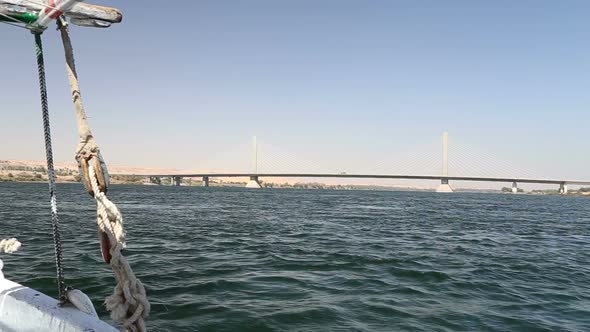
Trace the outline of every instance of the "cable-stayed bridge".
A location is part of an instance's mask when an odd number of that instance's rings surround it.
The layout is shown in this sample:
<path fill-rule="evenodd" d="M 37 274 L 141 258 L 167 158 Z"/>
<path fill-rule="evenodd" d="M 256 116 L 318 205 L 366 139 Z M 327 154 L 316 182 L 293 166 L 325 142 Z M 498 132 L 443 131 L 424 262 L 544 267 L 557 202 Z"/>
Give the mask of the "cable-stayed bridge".
<path fill-rule="evenodd" d="M 152 183 L 162 184 L 162 178 L 169 178 L 172 185 L 180 185 L 183 178 L 201 178 L 204 186 L 209 186 L 210 178 L 250 178 L 246 188 L 261 188 L 260 178 L 318 178 L 375 179 L 402 179 L 440 182 L 437 192 L 452 192 L 451 181 L 498 182 L 512 184 L 512 192 L 517 192 L 519 183 L 526 183 L 556 185 L 561 193 L 567 193 L 568 185 L 590 185 L 590 180 L 580 180 L 550 177 L 532 173 L 524 168 L 473 147 L 454 143 L 449 145 L 448 135 L 444 132 L 442 142 L 430 142 L 420 147 L 415 147 L 408 151 L 395 154 L 395 158 L 391 158 L 354 168 L 354 160 L 337 160 L 337 164 L 347 164 L 350 168 L 344 169 L 309 161 L 268 145 L 258 143 L 255 137 L 250 147 L 241 145 L 236 149 L 228 149 L 214 160 L 204 161 L 202 165 L 215 170 L 179 173 L 159 174 L 116 174 L 120 175 L 134 175 L 149 178 Z M 219 167 L 230 164 L 235 166 L 224 168 Z M 321 156 L 325 160 L 331 156 Z"/>

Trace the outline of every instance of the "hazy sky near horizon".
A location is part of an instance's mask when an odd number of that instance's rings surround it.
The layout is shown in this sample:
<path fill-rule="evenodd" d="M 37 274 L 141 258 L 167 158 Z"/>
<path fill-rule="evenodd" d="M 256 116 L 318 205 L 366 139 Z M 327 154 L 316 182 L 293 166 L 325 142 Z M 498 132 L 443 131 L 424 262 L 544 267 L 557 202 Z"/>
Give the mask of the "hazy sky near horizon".
<path fill-rule="evenodd" d="M 167 8 L 162 1 L 103 1 L 95 3 L 121 8 L 124 13 L 124 22 L 105 30 L 71 27 L 84 100 L 92 127 L 109 164 L 189 169 L 201 169 L 205 161 L 249 143 L 252 135 L 257 135 L 260 141 L 316 164 L 319 168 L 342 167 L 347 170 L 368 170 L 376 160 L 391 159 L 438 141 L 443 131 L 448 131 L 453 142 L 470 145 L 542 175 L 589 179 L 590 81 L 590 1 L 499 0 L 495 1 L 410 0 L 400 1 L 296 0 L 298 1 L 179 1 Z M 44 159 L 44 155 L 33 38 L 27 31 L 0 24 L 2 79 L 0 83 L 0 159 Z M 56 161 L 71 161 L 78 140 L 59 35 L 52 27 L 44 34 L 49 92 Z"/>

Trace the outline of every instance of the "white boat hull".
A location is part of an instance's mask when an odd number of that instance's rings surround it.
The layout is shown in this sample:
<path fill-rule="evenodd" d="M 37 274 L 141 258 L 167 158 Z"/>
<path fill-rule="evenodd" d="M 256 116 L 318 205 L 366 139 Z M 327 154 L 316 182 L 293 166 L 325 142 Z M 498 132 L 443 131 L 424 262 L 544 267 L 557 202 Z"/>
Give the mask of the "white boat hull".
<path fill-rule="evenodd" d="M 11 332 L 43 332 L 47 331 L 64 332 L 90 332 L 94 331 L 99 332 L 117 332 L 118 330 L 104 322 L 71 306 L 59 307 L 58 301 L 46 295 L 32 289 L 13 282 L 4 278 L 0 277 L 0 331 Z"/>

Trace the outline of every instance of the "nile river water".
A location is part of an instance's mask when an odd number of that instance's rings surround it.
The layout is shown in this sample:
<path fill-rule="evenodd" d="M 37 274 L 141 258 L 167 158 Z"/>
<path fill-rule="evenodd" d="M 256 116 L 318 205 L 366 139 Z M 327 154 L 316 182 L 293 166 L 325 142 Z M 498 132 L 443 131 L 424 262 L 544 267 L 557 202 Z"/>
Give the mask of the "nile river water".
<path fill-rule="evenodd" d="M 146 285 L 153 309 L 148 324 L 151 331 L 590 331 L 590 198 L 488 194 L 361 191 L 342 191 L 138 186 L 111 186 L 110 195 L 124 214 L 128 239 L 128 257 L 137 274 Z M 0 237 L 17 237 L 23 244 L 20 252 L 3 256 L 7 278 L 56 296 L 47 185 L 0 183 Z M 102 318 L 110 319 L 101 303 L 112 290 L 114 282 L 110 268 L 101 260 L 96 232 L 94 202 L 79 184 L 58 185 L 67 284 L 81 289 L 92 298 Z"/>

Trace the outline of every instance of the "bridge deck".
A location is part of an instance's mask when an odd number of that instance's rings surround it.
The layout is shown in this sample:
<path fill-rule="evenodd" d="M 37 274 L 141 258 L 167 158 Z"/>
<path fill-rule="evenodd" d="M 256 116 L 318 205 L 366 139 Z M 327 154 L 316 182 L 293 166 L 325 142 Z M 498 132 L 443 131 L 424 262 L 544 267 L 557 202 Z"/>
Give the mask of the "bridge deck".
<path fill-rule="evenodd" d="M 346 178 L 369 179 L 402 179 L 425 180 L 440 180 L 445 179 L 453 181 L 499 182 L 533 183 L 546 184 L 561 184 L 584 185 L 590 185 L 590 181 L 580 180 L 566 180 L 544 179 L 518 178 L 475 177 L 457 176 L 421 175 L 398 175 L 376 174 L 347 174 L 315 173 L 301 174 L 295 173 L 196 173 L 192 174 L 112 174 L 115 175 L 130 175 L 146 177 L 181 177 L 185 178 L 204 177 L 208 177 L 212 178 L 219 177 L 273 177 L 286 178 L 290 177 L 307 178 Z"/>

